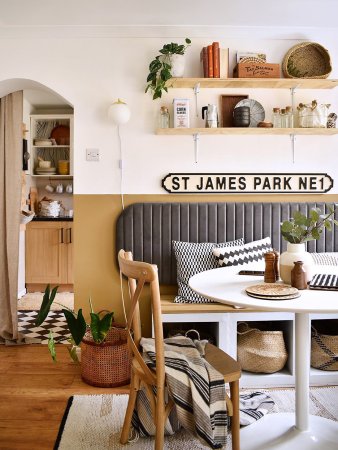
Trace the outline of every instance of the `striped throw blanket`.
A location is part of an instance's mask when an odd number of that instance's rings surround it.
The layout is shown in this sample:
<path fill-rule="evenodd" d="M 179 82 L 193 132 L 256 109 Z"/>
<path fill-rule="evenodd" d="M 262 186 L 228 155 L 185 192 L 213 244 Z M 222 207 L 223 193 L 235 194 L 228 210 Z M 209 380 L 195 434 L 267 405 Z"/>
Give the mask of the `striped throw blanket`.
<path fill-rule="evenodd" d="M 179 424 L 199 438 L 213 449 L 221 448 L 226 442 L 228 419 L 226 411 L 225 392 L 225 385 L 223 376 L 201 357 L 201 353 L 191 339 L 183 336 L 176 336 L 164 340 L 165 366 L 167 385 L 170 395 L 174 401 L 176 408 L 166 425 L 166 432 L 171 435 L 179 428 Z M 154 426 L 151 422 L 150 411 L 143 402 L 147 400 L 145 392 L 140 391 L 138 402 L 133 418 L 133 426 L 144 436 L 154 435 Z M 146 363 L 151 367 L 155 367 L 156 358 L 154 340 L 149 338 L 142 338 L 141 343 Z M 205 342 L 196 341 L 202 351 L 201 344 L 205 346 Z"/>
<path fill-rule="evenodd" d="M 175 404 L 165 426 L 165 434 L 174 434 L 181 426 L 192 433 L 212 449 L 222 448 L 226 444 L 228 427 L 228 417 L 226 412 L 225 391 L 224 377 L 218 372 L 203 358 L 204 350 L 207 341 L 193 341 L 189 338 L 181 336 L 164 339 L 165 367 L 168 391 Z M 240 400 L 241 420 L 241 425 L 247 425 L 257 420 L 273 408 L 274 403 L 268 395 L 260 392 L 243 395 Z M 146 392 L 143 388 L 138 394 L 137 402 L 132 421 L 134 429 L 142 436 L 155 436 L 155 428 L 151 413 L 150 405 Z M 144 359 L 150 367 L 155 368 L 155 362 L 156 358 L 154 340 L 147 338 L 142 338 L 141 343 L 144 353 Z"/>

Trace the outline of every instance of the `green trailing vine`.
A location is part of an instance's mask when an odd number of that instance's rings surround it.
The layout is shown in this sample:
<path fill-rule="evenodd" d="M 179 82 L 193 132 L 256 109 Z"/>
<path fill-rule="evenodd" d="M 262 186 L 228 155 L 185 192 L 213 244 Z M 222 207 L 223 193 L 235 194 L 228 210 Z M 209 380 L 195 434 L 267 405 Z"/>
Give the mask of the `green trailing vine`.
<path fill-rule="evenodd" d="M 192 41 L 188 38 L 185 39 L 185 44 L 179 44 L 175 43 L 165 44 L 159 51 L 160 55 L 157 55 L 154 60 L 150 62 L 149 69 L 149 73 L 147 77 L 147 85 L 145 91 L 147 94 L 148 90 L 152 91 L 154 100 L 162 97 L 162 91 L 168 92 L 166 84 L 169 79 L 172 78 L 171 69 L 172 66 L 170 57 L 175 54 L 184 55 L 186 50 L 190 45 Z"/>

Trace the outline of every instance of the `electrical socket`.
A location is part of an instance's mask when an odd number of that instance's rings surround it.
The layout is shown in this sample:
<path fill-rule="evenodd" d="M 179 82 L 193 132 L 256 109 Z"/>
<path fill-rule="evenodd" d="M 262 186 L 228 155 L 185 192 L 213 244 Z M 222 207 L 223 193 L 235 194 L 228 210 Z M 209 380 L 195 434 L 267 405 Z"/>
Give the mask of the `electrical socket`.
<path fill-rule="evenodd" d="M 89 148 L 91 149 L 86 149 L 86 160 L 89 161 L 99 161 L 100 154 L 99 149 Z"/>

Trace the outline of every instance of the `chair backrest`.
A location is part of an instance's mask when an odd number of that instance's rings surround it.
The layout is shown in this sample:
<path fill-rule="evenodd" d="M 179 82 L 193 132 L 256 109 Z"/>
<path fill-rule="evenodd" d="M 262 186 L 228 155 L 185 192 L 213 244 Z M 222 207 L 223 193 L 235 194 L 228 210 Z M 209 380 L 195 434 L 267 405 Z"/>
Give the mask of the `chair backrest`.
<path fill-rule="evenodd" d="M 125 305 L 128 334 L 128 338 L 131 350 L 138 363 L 139 363 L 148 383 L 158 386 L 163 386 L 165 379 L 164 359 L 163 334 L 159 285 L 157 266 L 142 262 L 137 261 L 133 261 L 131 252 L 125 252 L 122 248 L 118 254 L 118 260 L 121 274 L 128 278 L 129 290 L 129 300 L 128 305 Z M 144 361 L 140 352 L 140 341 L 142 336 L 139 305 L 143 289 L 148 283 L 150 287 L 151 302 L 154 330 L 155 345 L 156 357 L 156 374 L 150 370 Z"/>

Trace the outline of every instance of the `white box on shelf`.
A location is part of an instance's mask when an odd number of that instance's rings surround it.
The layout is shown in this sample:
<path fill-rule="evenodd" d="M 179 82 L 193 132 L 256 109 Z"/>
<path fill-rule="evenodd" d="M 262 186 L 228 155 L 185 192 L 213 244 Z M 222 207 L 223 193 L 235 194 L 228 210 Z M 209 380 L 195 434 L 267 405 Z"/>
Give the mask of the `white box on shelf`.
<path fill-rule="evenodd" d="M 174 111 L 174 128 L 189 128 L 190 124 L 189 115 L 189 99 L 175 99 L 177 98 L 173 99 Z"/>

